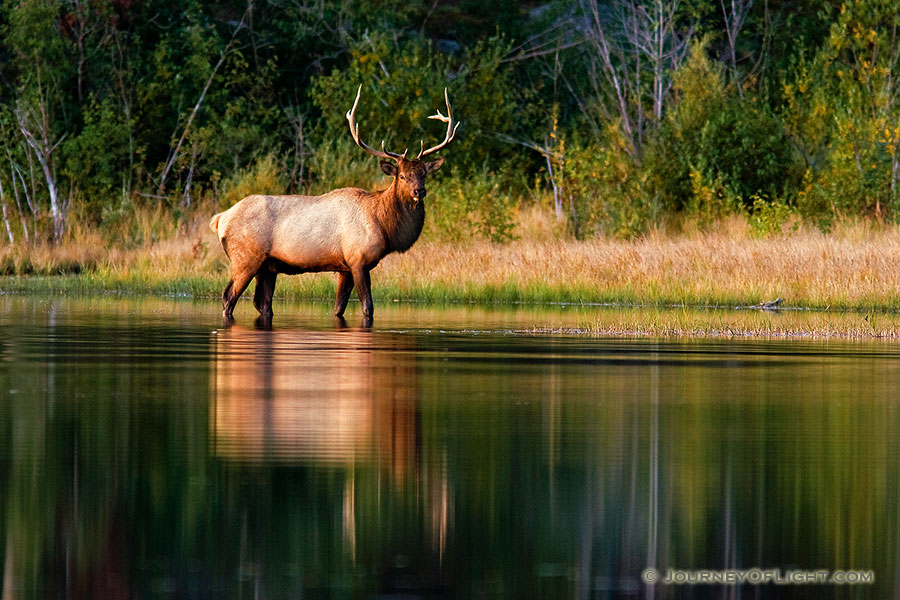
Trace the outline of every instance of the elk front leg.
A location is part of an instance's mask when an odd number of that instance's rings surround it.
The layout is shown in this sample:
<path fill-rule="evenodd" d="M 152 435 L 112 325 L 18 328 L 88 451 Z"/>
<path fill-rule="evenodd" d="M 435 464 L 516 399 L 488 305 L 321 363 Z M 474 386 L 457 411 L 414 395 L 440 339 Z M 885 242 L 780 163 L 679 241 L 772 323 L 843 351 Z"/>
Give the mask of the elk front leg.
<path fill-rule="evenodd" d="M 256 277 L 256 287 L 253 302 L 255 307 L 262 316 L 269 317 L 273 316 L 272 303 L 277 275 L 275 271 L 261 270 Z"/>
<path fill-rule="evenodd" d="M 364 267 L 357 267 L 352 270 L 353 279 L 357 292 L 358 297 L 362 306 L 363 314 L 367 319 L 372 319 L 374 310 L 370 287 L 370 273 L 368 268 Z"/>
<path fill-rule="evenodd" d="M 349 272 L 340 272 L 338 281 L 336 297 L 333 314 L 338 317 L 342 316 L 344 313 L 354 286 L 353 277 Z"/>

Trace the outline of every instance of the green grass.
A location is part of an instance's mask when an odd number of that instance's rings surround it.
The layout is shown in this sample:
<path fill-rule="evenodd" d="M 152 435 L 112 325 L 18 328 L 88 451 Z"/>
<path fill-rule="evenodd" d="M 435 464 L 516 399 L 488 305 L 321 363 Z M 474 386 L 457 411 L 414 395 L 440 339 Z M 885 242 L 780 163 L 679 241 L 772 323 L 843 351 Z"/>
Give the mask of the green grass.
<path fill-rule="evenodd" d="M 445 289 L 425 284 L 418 288 L 384 286 L 376 289 L 376 313 L 389 319 L 392 313 L 415 304 L 418 312 L 441 311 L 429 318 L 448 322 L 449 327 L 466 325 L 468 310 L 512 312 L 512 331 L 530 335 L 538 334 L 573 335 L 595 337 L 693 337 L 795 339 L 851 339 L 900 340 L 900 313 L 894 310 L 866 311 L 792 309 L 779 311 L 725 308 L 671 307 L 635 303 L 631 305 L 614 302 L 602 305 L 583 303 L 585 291 L 537 289 L 519 290 L 507 285 L 484 288 L 473 286 Z M 217 310 L 221 282 L 209 278 L 195 277 L 163 282 L 131 277 L 114 281 L 92 274 L 54 276 L 0 277 L 0 292 L 72 297 L 120 295 L 124 298 L 159 297 L 205 298 Z M 333 277 L 321 275 L 289 278 L 276 294 L 278 316 L 288 315 L 311 300 L 321 305 L 322 319 L 327 318 L 334 291 Z M 255 314 L 249 304 L 252 288 L 245 298 L 240 318 Z M 354 301 L 348 311 L 353 319 L 360 311 Z M 567 303 L 569 310 L 559 307 L 553 303 Z"/>

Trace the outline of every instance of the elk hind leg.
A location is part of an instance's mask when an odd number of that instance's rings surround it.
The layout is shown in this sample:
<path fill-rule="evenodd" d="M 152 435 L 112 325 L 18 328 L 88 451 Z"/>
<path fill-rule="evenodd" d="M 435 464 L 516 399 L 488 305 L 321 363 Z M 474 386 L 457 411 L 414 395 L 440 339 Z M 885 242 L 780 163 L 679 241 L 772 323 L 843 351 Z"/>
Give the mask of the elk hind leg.
<path fill-rule="evenodd" d="M 238 300 L 249 284 L 251 279 L 256 275 L 256 269 L 241 269 L 239 270 L 234 270 L 231 278 L 223 292 L 222 300 L 223 304 L 223 316 L 227 318 L 232 318 L 234 308 Z"/>

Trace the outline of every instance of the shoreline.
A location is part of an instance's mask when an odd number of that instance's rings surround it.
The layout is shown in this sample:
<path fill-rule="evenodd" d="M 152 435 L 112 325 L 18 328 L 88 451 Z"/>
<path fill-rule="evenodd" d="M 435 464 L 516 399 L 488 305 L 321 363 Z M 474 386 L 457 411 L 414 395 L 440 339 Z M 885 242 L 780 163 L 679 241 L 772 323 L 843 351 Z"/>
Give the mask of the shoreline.
<path fill-rule="evenodd" d="M 636 239 L 595 238 L 584 241 L 566 240 L 533 226 L 517 240 L 501 244 L 478 239 L 455 243 L 426 235 L 406 253 L 388 255 L 372 272 L 372 287 L 376 310 L 396 304 L 418 307 L 551 310 L 575 307 L 598 316 L 566 327 L 578 335 L 721 337 L 803 337 L 900 338 L 900 226 L 879 225 L 867 221 L 846 223 L 828 235 L 811 229 L 763 238 L 753 236 L 744 220 L 731 218 L 708 229 L 676 233 L 654 232 Z M 0 294 L 182 298 L 209 299 L 215 306 L 228 279 L 229 265 L 214 234 L 201 221 L 174 237 L 130 248 L 108 247 L 96 235 L 65 241 L 56 246 L 0 247 Z M 337 277 L 331 272 L 278 277 L 274 301 L 333 303 Z M 252 282 L 241 301 L 252 298 Z M 551 332 L 546 323 L 528 323 Z M 354 294 L 350 309 L 358 306 Z"/>
<path fill-rule="evenodd" d="M 558 335 L 601 338 L 643 338 L 815 340 L 900 340 L 900 311 L 894 308 L 844 308 L 781 306 L 774 309 L 756 306 L 686 305 L 665 305 L 600 302 L 487 302 L 476 300 L 432 300 L 417 298 L 392 299 L 382 294 L 376 297 L 376 331 L 380 314 L 389 318 L 400 311 L 408 313 L 437 312 L 436 321 L 442 313 L 454 313 L 454 322 L 448 327 L 466 331 L 466 317 L 455 314 L 476 314 L 473 331 L 479 331 L 478 318 L 485 315 L 522 315 L 518 323 L 498 326 L 495 331 L 519 335 Z M 0 299 L 43 297 L 83 300 L 111 298 L 128 300 L 209 302 L 211 314 L 219 311 L 219 295 L 141 289 L 120 285 L 105 287 L 84 276 L 21 278 L 0 277 Z M 288 327 L 295 321 L 298 307 L 312 306 L 312 319 L 321 318 L 326 325 L 331 323 L 330 310 L 331 296 L 276 295 L 275 326 L 280 321 Z M 251 324 L 257 315 L 250 300 L 252 295 L 245 292 L 238 306 L 237 322 L 244 325 Z M 360 315 L 359 303 L 354 296 L 348 308 L 347 320 L 352 324 Z M 564 323 L 553 323 L 565 316 Z"/>

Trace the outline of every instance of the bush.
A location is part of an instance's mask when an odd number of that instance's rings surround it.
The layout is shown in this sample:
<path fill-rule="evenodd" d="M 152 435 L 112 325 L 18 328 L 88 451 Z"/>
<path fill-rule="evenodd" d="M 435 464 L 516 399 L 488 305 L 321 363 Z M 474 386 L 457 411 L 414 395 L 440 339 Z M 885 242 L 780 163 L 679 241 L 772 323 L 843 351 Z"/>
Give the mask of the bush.
<path fill-rule="evenodd" d="M 650 178 L 668 210 L 712 215 L 752 209 L 756 198 L 783 198 L 796 188 L 802 172 L 799 160 L 783 127 L 758 96 L 750 95 L 741 98 L 736 89 L 726 86 L 723 66 L 707 58 L 704 43 L 693 46 L 688 62 L 675 75 L 674 80 L 679 99 L 656 138 L 649 146 L 646 164 Z"/>
<path fill-rule="evenodd" d="M 796 231 L 799 225 L 795 210 L 783 201 L 773 201 L 761 196 L 755 196 L 749 215 L 751 230 L 756 236 L 762 237 L 787 233 L 789 231 Z"/>
<path fill-rule="evenodd" d="M 477 235 L 497 242 L 513 240 L 516 224 L 517 196 L 512 193 L 503 178 L 492 173 L 484 172 L 474 177 L 437 179 L 430 185 L 428 211 L 431 220 L 427 226 L 435 236 L 453 241 L 460 241 Z"/>
<path fill-rule="evenodd" d="M 123 115 L 118 113 L 113 103 L 108 99 L 99 102 L 92 98 L 83 109 L 84 125 L 78 135 L 66 140 L 62 150 L 66 158 L 63 174 L 78 187 L 80 201 L 78 211 L 82 218 L 96 222 L 100 220 L 109 199 L 117 197 L 119 191 L 128 188 L 130 174 L 129 151 L 133 149 L 133 141 L 129 135 L 131 125 Z"/>
<path fill-rule="evenodd" d="M 659 217 L 659 207 L 654 194 L 646 186 L 645 173 L 635 161 L 615 144 L 603 145 L 590 144 L 586 145 L 575 145 L 566 150 L 561 179 L 562 204 L 567 205 L 571 232 L 577 238 L 582 239 L 598 233 L 627 238 L 635 236 L 645 231 Z"/>
<path fill-rule="evenodd" d="M 251 168 L 237 170 L 234 174 L 223 182 L 223 195 L 222 202 L 224 209 L 231 206 L 245 197 L 252 194 L 284 194 L 287 186 L 283 172 L 273 153 L 260 158 Z"/>

